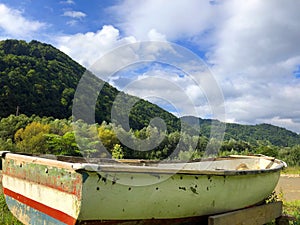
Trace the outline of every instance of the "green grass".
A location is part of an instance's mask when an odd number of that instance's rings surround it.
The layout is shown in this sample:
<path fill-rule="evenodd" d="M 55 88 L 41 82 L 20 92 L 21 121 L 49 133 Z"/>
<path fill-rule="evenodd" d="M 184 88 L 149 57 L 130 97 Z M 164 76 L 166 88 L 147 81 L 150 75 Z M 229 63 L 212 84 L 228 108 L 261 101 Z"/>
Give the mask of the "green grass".
<path fill-rule="evenodd" d="M 297 201 L 286 202 L 285 201 L 283 206 L 284 210 L 284 213 L 292 216 L 296 218 L 296 221 L 290 221 L 290 224 L 296 225 L 300 225 L 300 200 L 295 200 Z"/>
<path fill-rule="evenodd" d="M 6 204 L 4 195 L 1 192 L 0 197 L 0 224 L 3 225 L 22 225 L 11 213 L 8 208 Z"/>
<path fill-rule="evenodd" d="M 285 168 L 282 172 L 284 174 L 291 174 L 300 175 L 300 167 L 298 166 L 294 166 L 296 167 L 289 167 Z"/>

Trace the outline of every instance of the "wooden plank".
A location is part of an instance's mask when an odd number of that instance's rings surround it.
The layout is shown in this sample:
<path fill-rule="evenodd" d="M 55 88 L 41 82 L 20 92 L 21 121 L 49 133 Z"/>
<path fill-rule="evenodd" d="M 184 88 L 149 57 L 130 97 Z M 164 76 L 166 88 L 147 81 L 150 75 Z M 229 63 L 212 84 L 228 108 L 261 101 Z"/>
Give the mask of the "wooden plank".
<path fill-rule="evenodd" d="M 208 225 L 231 225 L 235 224 L 242 225 L 261 225 L 270 222 L 275 219 L 281 216 L 282 214 L 282 203 L 283 202 L 280 201 L 276 202 L 259 206 L 256 206 L 249 208 L 236 211 L 218 215 L 210 216 L 208 219 Z"/>

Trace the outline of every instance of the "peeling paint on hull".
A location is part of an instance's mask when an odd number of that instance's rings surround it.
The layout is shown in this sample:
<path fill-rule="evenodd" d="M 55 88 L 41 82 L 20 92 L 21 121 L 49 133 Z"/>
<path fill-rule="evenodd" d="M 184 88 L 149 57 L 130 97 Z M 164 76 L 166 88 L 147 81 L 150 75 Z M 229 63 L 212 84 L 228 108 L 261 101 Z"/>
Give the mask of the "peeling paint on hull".
<path fill-rule="evenodd" d="M 232 159 L 220 159 L 212 161 L 181 164 L 181 169 L 176 172 L 176 167 L 172 164 L 166 164 L 159 166 L 147 166 L 141 165 L 135 166 L 119 163 L 113 165 L 105 164 L 69 163 L 35 157 L 7 153 L 2 159 L 3 173 L 3 186 L 6 199 L 9 208 L 16 217 L 25 224 L 47 225 L 52 224 L 131 224 L 191 224 L 201 221 L 202 216 L 240 209 L 258 203 L 268 196 L 274 189 L 279 179 L 280 171 L 285 164 L 281 161 L 267 158 L 251 157 Z M 237 171 L 233 168 L 240 168 L 240 165 L 253 168 L 262 167 L 258 169 L 253 169 Z"/>
<path fill-rule="evenodd" d="M 279 174 L 263 174 L 258 177 L 255 175 L 226 176 L 198 175 L 180 175 L 176 174 L 160 183 L 158 179 L 148 174 L 112 173 L 99 173 L 103 176 L 112 177 L 116 177 L 120 180 L 114 185 L 108 178 L 106 181 L 98 180 L 98 173 L 90 171 L 89 176 L 83 186 L 82 198 L 82 209 L 79 215 L 79 219 L 86 220 L 94 220 L 98 218 L 105 220 L 120 219 L 118 220 L 131 219 L 157 219 L 180 218 L 193 217 L 224 212 L 246 207 L 261 201 L 269 195 L 274 189 L 279 178 Z M 153 179 L 152 185 L 141 185 L 140 181 L 145 178 L 148 180 Z M 122 182 L 123 180 L 127 180 L 126 185 L 118 182 Z M 133 179 L 131 185 L 128 185 L 129 179 Z M 255 185 L 255 183 L 261 183 L 264 187 L 261 185 Z M 98 204 L 102 201 L 102 207 Z M 160 179 L 165 178 L 162 174 Z M 140 186 L 135 185 L 139 182 Z M 155 178 L 158 181 L 154 183 Z M 99 205 L 99 207 L 94 206 Z"/>
<path fill-rule="evenodd" d="M 75 224 L 74 220 L 72 217 L 72 222 L 64 215 L 60 215 L 58 214 L 54 215 L 51 213 L 48 210 L 44 213 L 40 206 L 36 205 L 34 207 L 30 207 L 27 202 L 32 202 L 29 200 L 24 203 L 19 200 L 15 200 L 17 199 L 6 194 L 6 202 L 9 207 L 9 208 L 14 215 L 18 215 L 17 217 L 21 222 L 25 224 L 36 225 L 46 224 L 49 225 L 58 225 Z M 61 219 L 56 219 L 53 217 L 58 217 Z M 53 216 L 51 216 L 47 215 L 49 214 Z"/>

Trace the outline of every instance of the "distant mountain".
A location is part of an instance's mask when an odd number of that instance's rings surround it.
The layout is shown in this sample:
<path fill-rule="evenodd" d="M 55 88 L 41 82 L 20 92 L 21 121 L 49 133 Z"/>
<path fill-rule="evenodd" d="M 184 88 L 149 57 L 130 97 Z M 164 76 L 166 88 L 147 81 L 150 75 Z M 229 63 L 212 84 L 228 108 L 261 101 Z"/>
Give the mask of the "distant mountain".
<path fill-rule="evenodd" d="M 261 141 L 269 142 L 274 145 L 279 146 L 292 146 L 300 143 L 300 135 L 296 133 L 280 127 L 269 124 L 248 125 L 244 125 L 232 123 L 225 123 L 226 128 L 225 133 L 224 139 L 228 140 L 232 139 L 245 141 L 255 145 L 259 139 Z M 185 116 L 181 118 L 181 119 L 188 124 L 192 126 L 199 124 L 200 126 L 201 134 L 207 137 L 211 136 L 210 135 L 210 128 L 213 120 L 216 123 L 221 123 L 220 121 L 208 119 L 203 119 L 192 116 Z"/>
<path fill-rule="evenodd" d="M 55 118 L 69 118 L 72 114 L 72 105 L 75 91 L 80 80 L 86 69 L 73 60 L 67 55 L 50 45 L 36 41 L 27 42 L 18 40 L 6 40 L 0 42 L 0 80 L 1 84 L 0 95 L 0 118 L 6 117 L 11 114 L 22 113 L 29 116 L 33 114 L 41 116 L 51 116 Z M 165 120 L 168 127 L 169 131 L 180 130 L 180 120 L 172 114 L 149 102 L 133 96 L 126 95 L 122 93 L 128 101 L 137 101 L 130 112 L 130 124 L 132 129 L 140 129 L 148 125 L 150 120 L 155 117 L 159 117 Z M 102 121 L 111 122 L 111 107 L 116 97 L 120 92 L 109 84 L 105 83 L 98 97 L 95 112 L 96 122 L 102 123 Z M 99 82 L 104 82 L 94 77 L 94 81 Z"/>

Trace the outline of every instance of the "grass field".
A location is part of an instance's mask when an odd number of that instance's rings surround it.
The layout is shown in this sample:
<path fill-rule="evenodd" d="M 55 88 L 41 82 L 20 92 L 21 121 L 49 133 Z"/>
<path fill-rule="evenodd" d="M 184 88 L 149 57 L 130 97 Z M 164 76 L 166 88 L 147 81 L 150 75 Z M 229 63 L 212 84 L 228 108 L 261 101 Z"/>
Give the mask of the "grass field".
<path fill-rule="evenodd" d="M 296 200 L 298 201 L 286 202 L 284 204 L 284 213 L 288 213 L 287 214 L 295 217 L 297 219 L 291 224 L 300 225 L 300 200 Z"/>
<path fill-rule="evenodd" d="M 299 175 L 300 177 L 300 167 L 288 167 L 282 171 L 282 174 L 286 174 Z"/>

